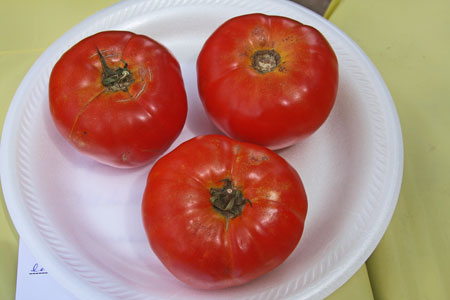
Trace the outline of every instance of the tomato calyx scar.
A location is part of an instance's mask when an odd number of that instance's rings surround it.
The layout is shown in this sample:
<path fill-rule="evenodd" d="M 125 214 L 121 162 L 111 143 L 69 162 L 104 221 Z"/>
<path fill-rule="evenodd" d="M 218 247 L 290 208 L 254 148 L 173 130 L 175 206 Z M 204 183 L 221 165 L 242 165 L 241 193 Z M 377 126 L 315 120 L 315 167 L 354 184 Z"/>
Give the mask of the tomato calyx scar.
<path fill-rule="evenodd" d="M 249 199 L 244 198 L 243 192 L 238 188 L 233 185 L 231 180 L 227 178 L 219 180 L 225 184 L 221 187 L 217 188 L 211 187 L 209 191 L 211 196 L 210 201 L 212 205 L 214 210 L 226 218 L 226 225 L 225 230 L 229 229 L 228 228 L 229 220 L 237 217 L 241 215 L 246 204 L 253 205 Z"/>
<path fill-rule="evenodd" d="M 251 65 L 257 72 L 262 74 L 270 72 L 276 69 L 276 67 L 280 64 L 281 60 L 281 57 L 279 53 L 273 49 L 268 50 L 268 49 L 264 50 L 258 50 L 253 53 L 251 57 Z"/>
<path fill-rule="evenodd" d="M 102 73 L 102 83 L 106 90 L 110 92 L 124 91 L 128 91 L 128 87 L 134 82 L 133 76 L 130 70 L 128 70 L 128 65 L 125 61 L 121 60 L 125 66 L 113 69 L 108 66 L 104 57 L 99 49 L 97 47 L 97 52 L 102 65 L 103 72 Z"/>

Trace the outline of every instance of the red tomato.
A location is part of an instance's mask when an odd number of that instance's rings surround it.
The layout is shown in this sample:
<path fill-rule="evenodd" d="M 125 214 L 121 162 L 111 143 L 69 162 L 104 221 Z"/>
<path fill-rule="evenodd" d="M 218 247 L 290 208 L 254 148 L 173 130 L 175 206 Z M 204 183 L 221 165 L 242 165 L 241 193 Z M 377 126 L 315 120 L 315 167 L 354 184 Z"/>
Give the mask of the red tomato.
<path fill-rule="evenodd" d="M 123 31 L 108 31 L 98 33 L 79 42 L 66 52 L 58 61 L 52 71 L 49 84 L 49 101 L 51 115 L 58 130 L 78 150 L 102 163 L 117 167 L 134 167 L 146 164 L 154 160 L 166 150 L 178 136 L 184 125 L 187 113 L 187 99 L 179 64 L 164 46 L 145 36 Z"/>
<path fill-rule="evenodd" d="M 199 55 L 197 63 L 198 84 L 199 94 L 208 115 L 216 126 L 224 133 L 239 140 L 255 143 L 274 149 L 278 149 L 292 145 L 300 139 L 313 133 L 325 122 L 335 102 L 338 84 L 338 65 L 336 55 L 327 41 L 319 31 L 314 28 L 285 17 L 251 14 L 233 18 L 222 25 L 208 38 Z"/>
<path fill-rule="evenodd" d="M 273 269 L 282 263 L 296 247 L 302 235 L 307 209 L 307 199 L 301 179 L 295 169 L 276 153 L 261 146 L 237 141 L 221 135 L 208 135 L 191 139 L 157 161 L 149 174 L 142 205 L 143 222 L 153 251 L 169 271 L 180 280 L 193 287 L 204 289 L 216 289 L 243 284 Z"/>

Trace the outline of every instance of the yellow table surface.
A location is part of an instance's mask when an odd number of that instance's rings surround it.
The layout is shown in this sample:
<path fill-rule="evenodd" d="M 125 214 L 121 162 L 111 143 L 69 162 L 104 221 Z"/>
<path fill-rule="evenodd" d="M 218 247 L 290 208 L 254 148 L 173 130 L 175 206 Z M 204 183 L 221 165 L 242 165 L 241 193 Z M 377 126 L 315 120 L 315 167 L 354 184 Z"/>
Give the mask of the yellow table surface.
<path fill-rule="evenodd" d="M 420 1 L 416 0 L 341 0 L 329 20 L 342 30 L 362 48 L 380 71 L 391 93 L 398 111 L 402 127 L 405 151 L 405 163 L 403 183 L 397 208 L 387 232 L 371 257 L 353 277 L 339 289 L 327 298 L 328 300 L 355 299 L 361 300 L 380 299 L 410 300 L 419 299 L 450 300 L 450 132 L 450 4 L 449 0 Z M 112 4 L 118 0 L 0 0 L 0 123 L 2 127 L 11 100 L 19 84 L 31 66 L 47 47 L 69 29 L 93 13 Z M 0 300 L 14 299 L 17 263 L 18 237 L 9 215 L 2 194 L 0 198 Z"/>

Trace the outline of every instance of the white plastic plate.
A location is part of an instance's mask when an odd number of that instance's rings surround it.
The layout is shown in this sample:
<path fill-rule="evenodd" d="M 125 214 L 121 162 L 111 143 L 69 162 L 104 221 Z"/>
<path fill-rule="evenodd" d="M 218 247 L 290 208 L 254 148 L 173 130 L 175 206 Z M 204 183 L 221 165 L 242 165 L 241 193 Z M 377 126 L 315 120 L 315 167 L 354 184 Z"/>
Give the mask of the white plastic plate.
<path fill-rule="evenodd" d="M 397 114 L 388 89 L 374 66 L 355 43 L 325 19 L 292 2 L 276 0 L 206 0 L 142 1 L 120 2 L 90 17 L 66 33 L 44 52 L 27 74 L 13 98 L 4 126 L 1 144 L 1 180 L 6 203 L 13 221 L 20 235 L 35 255 L 51 272 L 58 281 L 80 299 L 196 299 L 321 299 L 332 293 L 358 270 L 376 247 L 387 227 L 396 205 L 401 183 L 403 164 L 403 151 L 401 131 Z M 294 146 L 278 152 L 297 169 L 303 180 L 309 197 L 309 212 L 303 237 L 299 245 L 286 262 L 273 271 L 246 285 L 217 291 L 201 291 L 189 288 L 172 277 L 151 251 L 142 226 L 140 207 L 147 174 L 152 166 L 131 170 L 120 170 L 98 164 L 75 151 L 56 131 L 49 115 L 47 85 L 52 67 L 63 53 L 82 38 L 103 30 L 128 30 L 148 35 L 168 47 L 181 63 L 189 100 L 189 113 L 184 130 L 172 147 L 193 136 L 217 132 L 204 113 L 197 93 L 195 63 L 203 42 L 218 26 L 231 17 L 254 12 L 286 16 L 315 27 L 326 36 L 338 56 L 340 79 L 337 102 L 328 120 L 313 136 Z"/>

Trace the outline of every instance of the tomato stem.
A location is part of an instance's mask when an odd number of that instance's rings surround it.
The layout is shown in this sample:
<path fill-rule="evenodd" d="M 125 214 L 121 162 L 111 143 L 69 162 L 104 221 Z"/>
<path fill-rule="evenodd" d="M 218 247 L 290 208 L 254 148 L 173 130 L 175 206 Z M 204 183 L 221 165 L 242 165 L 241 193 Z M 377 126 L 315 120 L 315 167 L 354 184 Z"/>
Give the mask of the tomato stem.
<path fill-rule="evenodd" d="M 128 87 L 134 82 L 133 74 L 128 70 L 128 65 L 125 61 L 121 60 L 124 64 L 124 66 L 119 68 L 113 69 L 108 66 L 104 57 L 99 49 L 97 47 L 97 52 L 102 65 L 103 72 L 102 75 L 102 83 L 106 90 L 111 92 L 124 91 L 128 91 Z"/>
<path fill-rule="evenodd" d="M 265 49 L 267 50 L 259 50 L 255 51 L 251 57 L 251 64 L 252 66 L 257 72 L 262 74 L 270 72 L 274 70 L 279 65 L 281 61 L 281 57 L 279 53 L 273 49 L 269 50 Z"/>
<path fill-rule="evenodd" d="M 210 200 L 212 204 L 214 210 L 226 218 L 226 230 L 228 227 L 229 220 L 241 215 L 246 204 L 252 205 L 251 201 L 245 198 L 242 191 L 233 185 L 231 180 L 227 178 L 220 180 L 225 183 L 222 187 L 216 188 L 210 188 Z"/>

